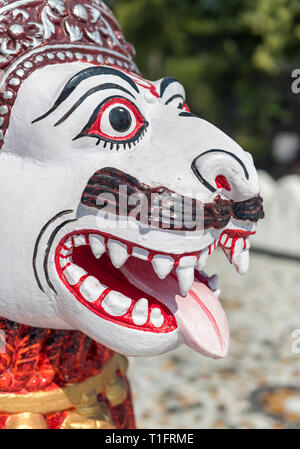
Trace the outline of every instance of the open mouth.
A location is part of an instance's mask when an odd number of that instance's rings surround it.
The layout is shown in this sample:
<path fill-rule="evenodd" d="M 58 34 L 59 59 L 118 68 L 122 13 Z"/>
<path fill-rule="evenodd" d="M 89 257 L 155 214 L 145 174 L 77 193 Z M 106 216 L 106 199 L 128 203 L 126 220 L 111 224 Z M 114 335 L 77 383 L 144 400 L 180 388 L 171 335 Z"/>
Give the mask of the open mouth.
<path fill-rule="evenodd" d="M 223 249 L 230 262 L 235 264 L 237 271 L 245 269 L 245 254 L 249 252 L 249 236 L 252 232 L 237 230 L 224 230 L 218 241 L 214 241 L 210 246 L 201 251 L 176 255 L 156 252 L 108 234 L 94 230 L 79 230 L 66 235 L 57 246 L 55 254 L 55 263 L 57 272 L 62 282 L 77 300 L 96 315 L 115 324 L 144 332 L 167 333 L 179 330 L 184 343 L 197 351 L 214 358 L 224 357 L 228 351 L 229 335 L 227 320 L 218 298 L 220 292 L 217 288 L 217 275 L 209 276 L 203 271 L 207 258 L 218 245 Z"/>

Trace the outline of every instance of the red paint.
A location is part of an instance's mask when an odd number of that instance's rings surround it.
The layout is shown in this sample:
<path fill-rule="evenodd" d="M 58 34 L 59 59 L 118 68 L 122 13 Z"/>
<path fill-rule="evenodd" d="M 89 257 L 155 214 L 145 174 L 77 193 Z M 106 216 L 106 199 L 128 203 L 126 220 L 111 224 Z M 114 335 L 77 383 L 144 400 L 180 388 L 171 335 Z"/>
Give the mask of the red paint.
<path fill-rule="evenodd" d="M 128 100 L 121 98 L 113 98 L 105 103 L 101 109 L 95 121 L 89 130 L 88 129 L 88 134 L 96 135 L 110 140 L 119 141 L 125 141 L 129 140 L 135 136 L 145 123 L 145 121 L 141 114 L 135 105 Z M 103 115 L 108 108 L 113 105 L 126 106 L 132 113 L 136 121 L 136 125 L 133 131 L 127 135 L 123 135 L 119 137 L 114 136 L 106 134 L 102 131 L 102 121 Z"/>
<path fill-rule="evenodd" d="M 223 188 L 228 191 L 231 191 L 231 188 L 229 183 L 226 177 L 222 175 L 218 175 L 215 179 L 216 184 L 217 188 L 223 189 L 221 188 Z"/>
<path fill-rule="evenodd" d="M 94 257 L 89 246 L 85 245 L 73 248 L 72 260 L 77 265 L 81 267 L 88 273 L 74 286 L 69 285 L 63 274 L 64 270 L 60 267 L 59 260 L 61 251 L 65 242 L 72 236 L 80 234 L 86 237 L 90 234 L 97 234 L 102 235 L 99 231 L 83 230 L 66 235 L 59 244 L 56 250 L 55 259 L 56 269 L 61 280 L 66 287 L 79 302 L 98 316 L 102 318 L 120 325 L 138 330 L 159 333 L 166 333 L 175 330 L 177 326 L 175 318 L 166 306 L 154 298 L 133 286 L 121 272 L 112 265 L 109 257 L 105 254 L 98 260 Z M 120 317 L 113 317 L 107 314 L 103 308 L 102 303 L 106 296 L 112 290 L 118 291 L 131 299 L 132 303 L 126 314 Z M 97 300 L 91 303 L 85 300 L 81 294 L 79 289 L 81 284 L 89 275 L 96 277 L 102 284 L 108 287 Z M 136 326 L 132 319 L 132 313 L 135 303 L 142 298 L 147 298 L 149 305 L 149 313 L 147 322 L 142 326 Z M 160 328 L 156 328 L 150 321 L 151 310 L 154 308 L 159 308 L 164 318 L 164 323 Z M 134 260 L 139 263 L 138 259 Z"/>
<path fill-rule="evenodd" d="M 251 235 L 253 235 L 257 232 L 254 231 L 252 232 L 239 229 L 225 229 L 222 233 L 219 240 L 221 240 L 222 236 L 227 235 L 229 240 L 229 238 L 243 238 L 245 239 Z"/>
<path fill-rule="evenodd" d="M 224 250 L 230 250 L 230 263 L 232 263 L 232 260 L 237 240 L 242 239 L 240 238 L 244 239 L 244 249 L 246 249 L 246 239 L 251 235 L 253 235 L 257 232 L 253 231 L 253 232 L 243 230 L 233 229 L 227 229 L 222 232 L 222 233 L 219 239 L 219 241 L 218 245 Z M 227 243 L 228 243 L 229 239 L 232 239 L 232 243 L 230 248 L 226 247 Z M 225 243 L 221 243 L 222 238 L 225 234 L 226 238 Z"/>
<path fill-rule="evenodd" d="M 187 103 L 185 102 L 182 106 L 182 108 L 181 109 L 187 112 L 191 112 L 191 111 Z"/>
<path fill-rule="evenodd" d="M 150 82 L 144 79 L 140 76 L 134 73 L 122 69 L 122 71 L 131 77 L 136 84 L 145 89 L 149 90 L 152 95 L 157 98 L 160 98 L 160 96 L 156 89 L 156 87 Z M 115 67 L 120 70 L 120 68 L 116 66 Z"/>

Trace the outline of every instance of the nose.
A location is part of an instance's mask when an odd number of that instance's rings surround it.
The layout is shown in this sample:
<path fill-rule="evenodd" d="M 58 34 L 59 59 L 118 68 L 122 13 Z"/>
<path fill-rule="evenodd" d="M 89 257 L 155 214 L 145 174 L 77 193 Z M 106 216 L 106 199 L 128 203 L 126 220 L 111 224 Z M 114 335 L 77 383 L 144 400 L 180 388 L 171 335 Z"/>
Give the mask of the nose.
<path fill-rule="evenodd" d="M 203 186 L 212 192 L 222 191 L 223 196 L 236 202 L 244 201 L 256 196 L 259 192 L 259 185 L 258 176 L 252 160 L 248 153 L 242 151 L 238 154 L 224 149 L 212 149 L 202 153 L 193 160 L 191 167 L 194 174 Z"/>

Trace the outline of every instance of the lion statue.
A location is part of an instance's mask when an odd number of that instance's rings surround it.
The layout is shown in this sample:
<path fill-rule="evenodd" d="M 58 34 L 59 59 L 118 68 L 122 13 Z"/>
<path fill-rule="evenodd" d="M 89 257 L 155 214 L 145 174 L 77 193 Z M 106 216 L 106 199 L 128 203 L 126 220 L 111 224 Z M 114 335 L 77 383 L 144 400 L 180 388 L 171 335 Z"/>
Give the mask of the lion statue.
<path fill-rule="evenodd" d="M 168 77 L 153 82 L 143 79 L 134 62 L 134 48 L 126 42 L 114 16 L 102 0 L 0 0 L 0 176 L 1 192 L 0 255 L 0 428 L 135 428 L 129 385 L 126 379 L 127 356 L 139 357 L 152 356 L 173 350 L 184 344 L 204 356 L 222 359 L 228 352 L 229 332 L 226 317 L 218 298 L 217 275 L 209 277 L 204 270 L 207 257 L 219 246 L 239 273 L 246 274 L 249 263 L 249 237 L 255 233 L 257 222 L 263 215 L 258 178 L 251 155 L 216 127 L 191 112 L 186 102 L 184 88 L 176 79 Z"/>

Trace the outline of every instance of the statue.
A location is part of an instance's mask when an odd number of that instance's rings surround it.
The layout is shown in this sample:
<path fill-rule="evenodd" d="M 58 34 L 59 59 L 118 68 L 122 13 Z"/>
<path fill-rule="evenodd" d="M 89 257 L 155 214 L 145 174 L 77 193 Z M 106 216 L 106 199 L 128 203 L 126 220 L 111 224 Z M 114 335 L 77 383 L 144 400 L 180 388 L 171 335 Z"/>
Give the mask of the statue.
<path fill-rule="evenodd" d="M 0 428 L 135 428 L 129 386 L 126 379 L 127 356 L 152 356 L 172 350 L 183 344 L 208 357 L 223 358 L 228 351 L 229 333 L 226 317 L 218 298 L 217 276 L 208 277 L 204 271 L 206 259 L 219 245 L 240 274 L 246 273 L 249 262 L 249 239 L 263 213 L 257 174 L 251 156 L 220 130 L 191 113 L 186 103 L 184 87 L 173 78 L 165 78 L 152 83 L 142 78 L 134 62 L 134 49 L 125 40 L 116 20 L 102 0 L 0 0 L 0 182 L 1 186 L 0 351 Z M 189 212 L 181 213 L 183 204 Z"/>

